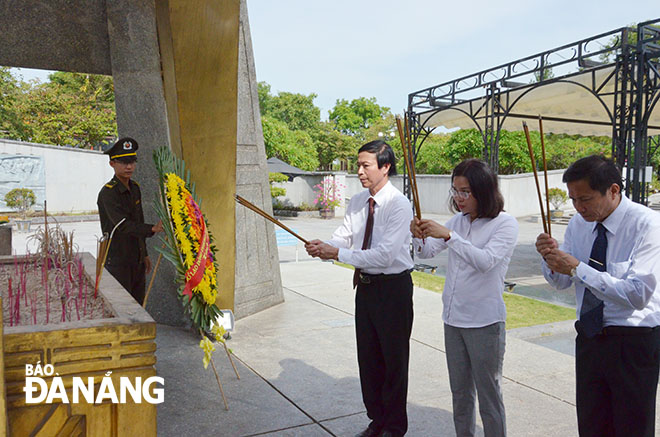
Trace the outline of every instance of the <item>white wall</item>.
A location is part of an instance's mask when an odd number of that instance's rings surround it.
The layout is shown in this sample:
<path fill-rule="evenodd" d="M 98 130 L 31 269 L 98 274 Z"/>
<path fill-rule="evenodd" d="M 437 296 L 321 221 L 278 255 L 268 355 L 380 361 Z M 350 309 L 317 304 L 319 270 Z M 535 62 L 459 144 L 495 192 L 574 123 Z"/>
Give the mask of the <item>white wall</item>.
<path fill-rule="evenodd" d="M 506 211 L 516 217 L 540 214 L 535 182 L 532 173 L 512 175 L 502 175 L 498 176 L 501 192 L 504 198 Z M 449 196 L 448 192 L 451 186 L 451 175 L 417 175 L 417 183 L 420 200 L 420 205 L 423 213 L 446 214 L 451 214 L 449 207 Z M 298 205 L 302 202 L 312 205 L 315 197 L 313 187 L 322 181 L 323 173 L 296 177 L 292 182 L 285 182 L 276 185 L 287 189 L 287 195 L 280 199 L 286 199 L 293 205 Z M 363 189 L 356 174 L 337 173 L 336 177 L 339 182 L 344 177 L 346 187 L 343 199 L 349 199 Z M 566 191 L 566 186 L 561 181 L 564 170 L 548 171 L 549 188 L 557 187 Z M 398 175 L 390 178 L 395 187 L 402 191 L 402 176 Z M 539 174 L 542 194 L 545 208 L 545 188 L 542 174 Z M 343 215 L 343 210 L 337 209 L 335 215 Z M 565 204 L 562 208 L 571 208 L 571 204 Z"/>
<path fill-rule="evenodd" d="M 8 155 L 26 155 L 43 157 L 45 172 L 45 195 L 49 212 L 74 212 L 97 211 L 96 201 L 98 193 L 102 186 L 111 179 L 114 173 L 108 162 L 108 157 L 101 152 L 74 148 L 27 143 L 10 140 L 0 139 L 0 153 Z M 16 182 L 20 185 L 20 181 Z"/>
<path fill-rule="evenodd" d="M 500 190 L 504 198 L 506 211 L 517 217 L 540 214 L 540 210 L 536 185 L 534 181 L 533 173 L 524 173 L 526 174 L 508 175 L 503 175 L 499 176 Z M 557 187 L 567 191 L 567 187 L 562 181 L 562 177 L 565 169 L 548 171 L 548 184 L 549 188 Z M 545 186 L 542 172 L 538 175 L 541 189 L 544 211 L 546 209 Z M 569 202 L 561 207 L 567 209 L 572 208 Z M 553 208 L 552 203 L 549 208 Z"/>

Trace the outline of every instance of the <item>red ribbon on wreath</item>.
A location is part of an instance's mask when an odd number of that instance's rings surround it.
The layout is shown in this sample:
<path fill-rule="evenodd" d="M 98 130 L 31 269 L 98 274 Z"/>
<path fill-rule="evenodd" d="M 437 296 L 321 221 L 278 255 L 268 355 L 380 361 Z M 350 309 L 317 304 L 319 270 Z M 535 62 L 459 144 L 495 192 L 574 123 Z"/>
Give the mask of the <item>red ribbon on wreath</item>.
<path fill-rule="evenodd" d="M 193 296 L 192 289 L 196 287 L 202 280 L 206 267 L 208 256 L 210 249 L 210 240 L 204 219 L 203 218 L 199 220 L 202 236 L 198 253 L 196 259 L 187 271 L 185 275 L 186 281 L 183 292 L 183 295 L 188 295 L 190 301 Z"/>

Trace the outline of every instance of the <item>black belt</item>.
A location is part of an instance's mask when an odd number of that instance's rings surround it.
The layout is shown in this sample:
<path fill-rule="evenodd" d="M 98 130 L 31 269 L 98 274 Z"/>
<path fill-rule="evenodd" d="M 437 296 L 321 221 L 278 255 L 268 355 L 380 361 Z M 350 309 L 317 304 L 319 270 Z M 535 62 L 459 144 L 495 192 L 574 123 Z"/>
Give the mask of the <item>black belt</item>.
<path fill-rule="evenodd" d="M 394 274 L 369 274 L 361 272 L 359 277 L 360 279 L 360 283 L 365 284 L 369 284 L 377 282 L 385 281 L 402 277 L 408 275 L 412 272 L 412 269 L 409 269 L 402 272 Z"/>
<path fill-rule="evenodd" d="M 598 335 L 609 336 L 626 336 L 645 335 L 660 329 L 660 326 L 652 327 L 645 327 L 623 326 L 605 326 Z M 575 327 L 578 333 L 583 333 L 582 327 L 579 320 L 575 322 Z"/>

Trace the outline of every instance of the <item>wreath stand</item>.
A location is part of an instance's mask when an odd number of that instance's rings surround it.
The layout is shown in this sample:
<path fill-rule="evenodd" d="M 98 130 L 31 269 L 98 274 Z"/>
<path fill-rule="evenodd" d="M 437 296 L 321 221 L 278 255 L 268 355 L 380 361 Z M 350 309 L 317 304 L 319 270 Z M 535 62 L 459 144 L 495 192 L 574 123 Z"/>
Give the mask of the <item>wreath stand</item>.
<path fill-rule="evenodd" d="M 163 256 L 160 252 L 159 256 L 153 270 L 142 306 L 145 308 L 148 300 L 149 295 L 161 261 Z M 211 357 L 210 362 L 224 402 L 225 410 L 228 411 L 229 409 L 228 403 L 225 395 L 221 381 L 212 356 Z M 217 342 L 222 344 L 238 380 L 240 380 L 240 376 L 227 346 L 224 338 L 218 339 L 216 338 Z M 200 329 L 199 332 L 203 339 L 208 336 Z M 161 248 L 165 248 L 164 244 Z"/>

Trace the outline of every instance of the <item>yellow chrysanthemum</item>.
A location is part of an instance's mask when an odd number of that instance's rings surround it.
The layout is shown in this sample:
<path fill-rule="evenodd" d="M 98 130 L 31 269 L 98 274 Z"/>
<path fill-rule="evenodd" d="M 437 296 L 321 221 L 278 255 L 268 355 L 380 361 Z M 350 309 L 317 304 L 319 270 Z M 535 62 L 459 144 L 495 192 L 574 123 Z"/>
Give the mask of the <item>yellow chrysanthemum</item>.
<path fill-rule="evenodd" d="M 221 325 L 215 323 L 211 329 L 212 333 L 218 341 L 220 341 L 224 342 L 224 336 L 226 332 L 225 328 Z"/>
<path fill-rule="evenodd" d="M 198 346 L 204 351 L 203 363 L 205 370 L 207 367 L 211 360 L 213 351 L 215 351 L 215 347 L 211 341 L 207 337 L 203 337 Z"/>
<path fill-rule="evenodd" d="M 194 262 L 200 249 L 201 229 L 194 214 L 192 209 L 188 203 L 191 198 L 190 192 L 186 189 L 184 180 L 170 172 L 166 177 L 166 190 L 172 221 L 174 235 L 183 259 L 184 267 L 189 268 Z M 202 296 L 205 302 L 209 304 L 214 304 L 217 296 L 217 286 L 215 266 L 211 263 L 205 267 L 204 274 L 199 284 L 193 288 L 193 292 Z"/>

